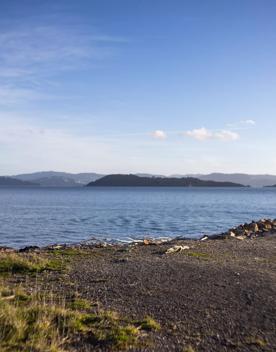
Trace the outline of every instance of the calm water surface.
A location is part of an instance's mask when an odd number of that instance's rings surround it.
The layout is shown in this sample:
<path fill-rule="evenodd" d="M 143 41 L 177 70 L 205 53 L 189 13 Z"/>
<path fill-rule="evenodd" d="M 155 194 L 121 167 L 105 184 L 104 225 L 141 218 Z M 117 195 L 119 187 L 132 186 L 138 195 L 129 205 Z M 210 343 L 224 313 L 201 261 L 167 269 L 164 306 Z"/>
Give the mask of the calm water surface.
<path fill-rule="evenodd" d="M 119 240 L 127 241 L 145 237 L 173 237 L 177 236 L 198 237 L 204 234 L 218 233 L 240 223 L 264 217 L 276 218 L 276 189 L 268 188 L 258 189 L 240 188 L 118 188 L 80 188 L 68 189 L 42 188 L 0 189 L 0 245 L 7 245 L 17 247 L 28 245 L 45 245 L 53 243 L 70 243 L 79 242 L 94 237 L 98 239 Z"/>

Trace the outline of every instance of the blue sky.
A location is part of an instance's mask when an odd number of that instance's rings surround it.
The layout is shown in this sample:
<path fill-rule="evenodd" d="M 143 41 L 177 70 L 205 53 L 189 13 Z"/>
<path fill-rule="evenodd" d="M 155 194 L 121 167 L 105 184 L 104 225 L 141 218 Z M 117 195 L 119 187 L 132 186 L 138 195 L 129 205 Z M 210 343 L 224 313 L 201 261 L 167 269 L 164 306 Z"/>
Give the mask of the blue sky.
<path fill-rule="evenodd" d="M 276 2 L 272 0 L 95 0 L 49 0 L 44 2 L 35 0 L 1 0 L 0 5 L 0 174 L 12 174 L 42 170 L 55 170 L 75 172 L 93 171 L 106 173 L 123 172 L 146 172 L 167 174 L 206 173 L 213 171 L 259 173 L 276 173 L 275 135 L 276 125 Z"/>

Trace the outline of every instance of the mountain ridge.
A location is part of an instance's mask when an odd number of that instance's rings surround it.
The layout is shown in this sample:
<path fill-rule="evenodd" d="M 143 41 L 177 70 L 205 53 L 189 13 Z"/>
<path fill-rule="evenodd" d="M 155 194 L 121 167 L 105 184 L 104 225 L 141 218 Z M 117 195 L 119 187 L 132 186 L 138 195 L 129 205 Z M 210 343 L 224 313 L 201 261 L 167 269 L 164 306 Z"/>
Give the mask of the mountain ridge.
<path fill-rule="evenodd" d="M 256 174 L 234 173 L 229 173 L 231 174 L 223 173 L 211 173 L 206 175 L 194 174 L 188 176 L 196 177 L 202 180 L 211 180 L 219 182 L 230 182 L 239 183 L 251 186 L 252 187 L 261 187 L 268 186 L 274 184 L 276 184 L 276 177 L 275 175 L 263 174 Z"/>
<path fill-rule="evenodd" d="M 46 187 L 81 187 L 102 177 L 106 176 L 105 174 L 95 173 L 96 172 L 76 173 L 72 173 L 56 171 L 41 171 L 32 173 L 9 176 L 23 181 L 29 181 L 34 182 Z M 154 177 L 171 178 L 194 177 L 204 181 L 229 182 L 237 183 L 254 187 L 264 187 L 274 185 L 276 184 L 276 175 L 264 174 L 229 173 L 221 173 L 217 172 L 206 174 L 173 174 L 168 176 L 157 174 L 144 173 L 135 173 L 135 175 L 142 177 Z"/>
<path fill-rule="evenodd" d="M 71 173 L 55 171 L 40 171 L 38 172 L 15 175 L 11 177 L 24 181 L 33 181 L 44 187 L 81 187 L 95 180 L 104 176 L 104 175 L 96 173 Z"/>

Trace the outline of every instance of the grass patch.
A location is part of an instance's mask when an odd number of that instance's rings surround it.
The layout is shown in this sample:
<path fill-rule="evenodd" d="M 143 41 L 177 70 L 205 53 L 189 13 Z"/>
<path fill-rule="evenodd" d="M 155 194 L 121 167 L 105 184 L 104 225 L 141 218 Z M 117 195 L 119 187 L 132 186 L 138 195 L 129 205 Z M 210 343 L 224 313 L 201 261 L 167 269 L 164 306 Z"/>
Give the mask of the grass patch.
<path fill-rule="evenodd" d="M 135 323 L 133 324 L 137 326 L 141 329 L 147 331 L 156 331 L 160 330 L 161 327 L 160 327 L 159 323 L 158 323 L 152 318 L 148 316 L 144 320 L 140 321 L 133 322 Z"/>
<path fill-rule="evenodd" d="M 187 255 L 191 257 L 199 258 L 200 259 L 207 260 L 211 258 L 208 254 L 200 252 L 187 252 Z"/>
<path fill-rule="evenodd" d="M 186 347 L 184 347 L 183 352 L 196 352 L 194 348 L 190 345 Z"/>
<path fill-rule="evenodd" d="M 16 351 L 27 352 L 33 351 L 38 352 L 64 352 L 76 345 L 81 341 L 91 344 L 109 347 L 113 350 L 123 350 L 137 346 L 139 338 L 142 334 L 141 331 L 160 330 L 159 324 L 149 317 L 139 322 L 134 323 L 122 318 L 115 312 L 92 310 L 90 302 L 81 298 L 77 298 L 72 302 L 67 303 L 64 297 L 63 301 L 60 297 L 55 297 L 49 301 L 47 297 L 43 297 L 43 292 L 35 292 L 28 295 L 21 289 L 13 290 L 15 289 L 0 286 L 0 352 L 12 352 Z"/>
<path fill-rule="evenodd" d="M 259 337 L 250 337 L 246 338 L 246 344 L 248 345 L 252 345 L 257 346 L 263 348 L 261 347 L 266 347 L 267 345 L 267 341 Z"/>
<path fill-rule="evenodd" d="M 4 253 L 0 255 L 0 274 L 9 274 L 7 273 L 16 274 L 18 273 L 23 274 L 39 273 L 48 270 L 60 271 L 60 270 L 64 269 L 64 265 L 61 261 L 54 258 L 44 258 L 40 255 L 36 254 L 28 255 L 19 254 L 15 253 Z"/>
<path fill-rule="evenodd" d="M 131 320 L 123 319 L 114 312 L 100 310 L 98 306 L 76 295 L 70 296 L 65 294 L 59 295 L 47 290 L 47 285 L 37 285 L 37 281 L 30 279 L 31 286 L 25 286 L 28 292 L 18 287 L 14 289 L 14 278 L 9 275 L 18 274 L 40 277 L 39 273 L 46 271 L 61 271 L 68 267 L 71 257 L 81 254 L 88 254 L 77 249 L 58 249 L 50 252 L 36 253 L 0 253 L 0 274 L 2 278 L 0 285 L 0 352 L 66 352 L 80 343 L 100 346 L 120 351 L 138 346 L 139 338 L 148 331 L 161 329 L 159 324 L 149 317 L 134 324 Z M 61 277 L 55 274 L 54 279 L 58 281 Z"/>
<path fill-rule="evenodd" d="M 74 301 L 69 304 L 69 308 L 73 309 L 74 310 L 87 310 L 91 308 L 91 304 L 88 300 L 80 298 L 75 298 Z"/>
<path fill-rule="evenodd" d="M 54 249 L 51 253 L 56 256 L 72 257 L 80 255 L 86 254 L 83 250 L 76 248 L 62 248 L 60 249 Z"/>

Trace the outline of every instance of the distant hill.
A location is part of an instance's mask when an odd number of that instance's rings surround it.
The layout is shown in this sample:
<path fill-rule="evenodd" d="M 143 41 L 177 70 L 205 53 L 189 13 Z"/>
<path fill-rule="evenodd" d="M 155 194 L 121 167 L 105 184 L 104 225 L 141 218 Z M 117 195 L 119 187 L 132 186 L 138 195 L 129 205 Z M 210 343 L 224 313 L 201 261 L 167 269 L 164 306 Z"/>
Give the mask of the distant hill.
<path fill-rule="evenodd" d="M 99 179 L 106 175 L 95 173 L 80 173 L 74 174 L 65 172 L 47 171 L 43 172 L 38 172 L 27 174 L 22 174 L 11 177 L 24 181 L 29 181 L 37 183 L 43 186 L 52 187 L 81 187 Z M 234 183 L 256 187 L 270 186 L 276 184 L 276 175 L 253 175 L 241 173 L 234 173 L 230 174 L 222 173 L 213 173 L 204 175 L 202 174 L 189 174 L 183 175 L 177 174 L 167 177 L 162 175 L 158 175 L 143 173 L 137 173 L 136 176 L 152 178 L 152 177 L 159 178 L 185 178 L 189 177 L 199 179 L 204 181 L 227 182 Z"/>
<path fill-rule="evenodd" d="M 42 172 L 38 172 L 26 174 L 22 174 L 13 176 L 15 178 L 24 181 L 28 181 L 35 182 L 43 186 L 52 187 L 81 187 L 104 176 L 105 175 L 94 173 L 81 173 L 75 174 L 63 172 L 49 171 L 44 171 Z"/>
<path fill-rule="evenodd" d="M 36 179 L 35 182 L 44 187 L 78 187 L 83 186 L 82 184 L 78 183 L 77 183 L 72 179 L 67 177 L 55 176 L 51 176 L 49 177 L 45 177 Z"/>
<path fill-rule="evenodd" d="M 104 186 L 123 187 L 127 186 L 136 187 L 171 187 L 244 187 L 243 185 L 230 182 L 224 182 L 204 181 L 194 178 L 190 177 L 176 178 L 148 177 L 140 177 L 136 175 L 131 175 L 116 174 L 112 175 L 108 175 L 86 185 L 90 187 Z"/>
<path fill-rule="evenodd" d="M 35 186 L 39 185 L 33 182 L 23 181 L 16 179 L 10 177 L 0 176 L 0 187 L 26 187 Z"/>
<path fill-rule="evenodd" d="M 210 173 L 212 174 L 204 175 L 188 175 L 190 176 L 198 178 L 202 180 L 211 180 L 219 182 L 231 182 L 238 183 L 251 186 L 254 187 L 259 187 L 268 186 L 274 184 L 276 184 L 276 176 L 274 175 L 252 175 L 240 173 L 227 174 L 221 173 Z"/>

